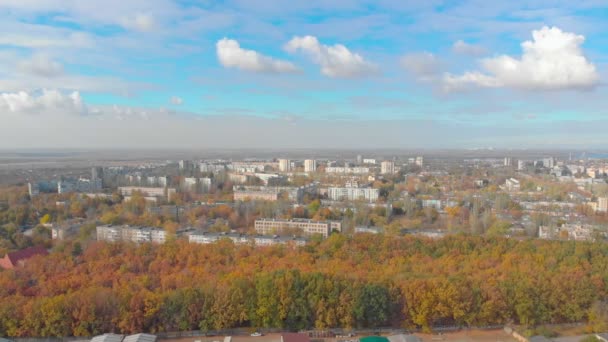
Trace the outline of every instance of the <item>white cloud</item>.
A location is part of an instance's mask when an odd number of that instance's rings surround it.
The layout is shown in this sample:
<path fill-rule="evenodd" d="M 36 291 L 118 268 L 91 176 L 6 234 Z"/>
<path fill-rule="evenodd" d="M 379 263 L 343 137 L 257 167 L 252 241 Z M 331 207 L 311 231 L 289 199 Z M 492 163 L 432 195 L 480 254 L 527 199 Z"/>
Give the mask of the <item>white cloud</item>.
<path fill-rule="evenodd" d="M 467 43 L 462 40 L 458 40 L 453 44 L 452 49 L 455 53 L 466 55 L 474 56 L 478 56 L 482 55 L 486 53 L 486 49 L 480 46 L 472 44 Z"/>
<path fill-rule="evenodd" d="M 179 97 L 175 96 L 173 96 L 170 98 L 170 102 L 171 104 L 179 106 L 179 105 L 183 104 L 183 99 Z"/>
<path fill-rule="evenodd" d="M 556 27 L 545 27 L 532 32 L 533 40 L 522 42 L 523 55 L 519 58 L 515 58 L 505 55 L 480 60 L 483 72 L 477 71 L 467 72 L 459 76 L 446 74 L 444 78 L 444 85 L 447 90 L 457 89 L 467 85 L 475 85 L 485 87 L 509 87 L 519 89 L 555 90 L 560 89 L 587 89 L 596 86 L 600 80 L 595 65 L 589 62 L 584 55 L 580 47 L 585 39 L 582 35 L 565 32 Z"/>
<path fill-rule="evenodd" d="M 8 32 L 0 33 L 0 45 L 5 45 L 37 49 L 44 48 L 88 48 L 94 45 L 93 40 L 89 34 L 80 32 L 66 32 L 52 28 L 22 25 L 22 27 L 15 27 L 15 29 L 29 29 L 25 32 L 18 33 L 16 32 Z"/>
<path fill-rule="evenodd" d="M 414 53 L 405 55 L 399 60 L 402 67 L 414 76 L 421 81 L 431 81 L 436 79 L 443 67 L 441 62 L 434 54 L 427 52 L 423 52 L 419 53 Z"/>
<path fill-rule="evenodd" d="M 87 109 L 78 91 L 67 94 L 61 92 L 57 90 L 49 90 L 45 89 L 40 92 L 30 92 L 22 91 L 14 93 L 0 93 L 0 112 L 7 111 L 10 113 L 24 114 L 57 113 L 74 114 L 83 115 L 87 113 Z"/>
<path fill-rule="evenodd" d="M 143 32 L 147 32 L 151 31 L 155 28 L 156 24 L 154 17 L 152 15 L 145 13 L 138 13 L 131 17 L 125 18 L 124 17 L 121 21 L 122 26 L 126 28 L 134 30 Z"/>
<path fill-rule="evenodd" d="M 252 72 L 271 73 L 290 73 L 297 72 L 298 68 L 290 62 L 275 59 L 261 54 L 255 51 L 241 48 L 238 42 L 235 40 L 224 38 L 217 42 L 216 47 L 217 56 L 220 63 L 227 68 L 234 68 Z"/>
<path fill-rule="evenodd" d="M 42 54 L 35 55 L 30 59 L 19 62 L 17 66 L 20 71 L 29 74 L 36 76 L 50 78 L 58 76 L 63 74 L 63 66 L 59 63 L 52 60 L 49 56 Z"/>
<path fill-rule="evenodd" d="M 321 44 L 315 36 L 308 36 L 300 37 L 296 36 L 285 45 L 285 49 L 292 54 L 300 50 L 304 52 L 312 58 L 313 62 L 320 65 L 322 74 L 330 77 L 339 78 L 349 78 L 367 76 L 377 73 L 378 69 L 376 65 L 365 60 L 361 55 L 352 52 L 343 45 L 337 44 L 330 46 Z"/>

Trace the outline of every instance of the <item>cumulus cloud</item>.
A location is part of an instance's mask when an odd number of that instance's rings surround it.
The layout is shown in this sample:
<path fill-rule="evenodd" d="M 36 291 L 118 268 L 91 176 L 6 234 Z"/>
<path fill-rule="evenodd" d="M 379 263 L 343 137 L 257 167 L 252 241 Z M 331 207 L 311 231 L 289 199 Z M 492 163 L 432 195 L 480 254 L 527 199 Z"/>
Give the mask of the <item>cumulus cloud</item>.
<path fill-rule="evenodd" d="M 238 42 L 235 40 L 224 38 L 217 42 L 216 47 L 217 56 L 220 63 L 227 68 L 234 68 L 252 72 L 269 73 L 290 73 L 297 72 L 298 68 L 290 62 L 280 60 L 265 56 L 255 51 L 241 48 Z"/>
<path fill-rule="evenodd" d="M 584 36 L 562 31 L 556 27 L 545 27 L 532 32 L 533 40 L 521 43 L 523 55 L 519 58 L 503 55 L 492 58 L 482 59 L 480 63 L 483 71 L 471 71 L 458 76 L 446 74 L 444 78 L 444 86 L 448 90 L 461 88 L 468 85 L 475 85 L 485 87 L 509 87 L 519 89 L 555 90 L 562 89 L 587 89 L 596 86 L 599 81 L 599 76 L 594 64 L 588 61 L 582 51 L 581 46 L 585 40 Z"/>
<path fill-rule="evenodd" d="M 173 96 L 170 98 L 170 102 L 171 104 L 179 106 L 179 105 L 183 104 L 183 99 L 179 97 L 175 96 Z"/>
<path fill-rule="evenodd" d="M 400 62 L 401 66 L 418 80 L 423 81 L 431 81 L 436 79 L 443 67 L 441 62 L 434 54 L 427 52 L 423 52 L 419 53 L 414 53 L 405 55 L 401 57 Z"/>
<path fill-rule="evenodd" d="M 81 97 L 79 92 L 75 91 L 71 93 L 67 94 L 57 90 L 49 90 L 45 89 L 40 92 L 30 92 L 22 91 L 14 93 L 0 93 L 0 113 L 5 112 L 23 114 L 35 114 L 53 112 L 55 113 L 60 112 L 67 114 L 74 114 L 83 115 L 87 113 L 87 109 Z"/>
<path fill-rule="evenodd" d="M 364 59 L 361 55 L 352 52 L 343 45 L 337 44 L 330 46 L 321 44 L 315 36 L 308 36 L 300 37 L 296 36 L 285 45 L 285 50 L 291 53 L 302 51 L 311 58 L 313 62 L 321 66 L 321 73 L 329 77 L 340 78 L 350 78 L 366 76 L 377 73 L 378 69 L 376 65 Z"/>
<path fill-rule="evenodd" d="M 20 71 L 29 74 L 36 76 L 49 78 L 59 76 L 63 74 L 63 66 L 59 63 L 51 59 L 46 55 L 35 55 L 30 59 L 19 62 L 17 66 Z"/>
<path fill-rule="evenodd" d="M 482 47 L 477 45 L 467 43 L 462 40 L 457 40 L 452 46 L 453 53 L 454 52 L 460 54 L 472 56 L 479 56 L 485 54 L 486 52 L 485 48 Z"/>

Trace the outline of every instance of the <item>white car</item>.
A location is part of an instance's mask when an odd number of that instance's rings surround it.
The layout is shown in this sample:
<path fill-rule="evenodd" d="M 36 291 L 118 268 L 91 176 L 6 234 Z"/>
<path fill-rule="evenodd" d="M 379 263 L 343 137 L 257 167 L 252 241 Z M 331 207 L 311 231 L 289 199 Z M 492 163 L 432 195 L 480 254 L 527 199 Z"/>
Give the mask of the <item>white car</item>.
<path fill-rule="evenodd" d="M 263 334 L 259 332 L 255 332 L 250 335 L 252 337 L 258 337 L 263 336 Z"/>

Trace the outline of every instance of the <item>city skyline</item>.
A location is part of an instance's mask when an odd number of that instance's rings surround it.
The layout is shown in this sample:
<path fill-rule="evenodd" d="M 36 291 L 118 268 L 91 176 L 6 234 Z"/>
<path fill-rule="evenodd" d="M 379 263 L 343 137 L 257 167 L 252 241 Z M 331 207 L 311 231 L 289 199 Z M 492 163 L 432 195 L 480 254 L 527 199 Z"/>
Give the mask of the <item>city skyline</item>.
<path fill-rule="evenodd" d="M 517 1 L 501 4 L 473 1 L 436 1 L 424 2 L 345 0 L 335 2 L 311 1 L 244 1 L 204 2 L 161 0 L 120 2 L 114 1 L 9 0 L 0 4 L 0 76 L 0 147 L 5 148 L 268 148 L 471 148 L 482 147 L 511 148 L 601 148 L 608 142 L 604 132 L 608 124 L 602 101 L 605 94 L 607 23 L 605 16 L 606 4 L 601 1 L 547 2 Z"/>

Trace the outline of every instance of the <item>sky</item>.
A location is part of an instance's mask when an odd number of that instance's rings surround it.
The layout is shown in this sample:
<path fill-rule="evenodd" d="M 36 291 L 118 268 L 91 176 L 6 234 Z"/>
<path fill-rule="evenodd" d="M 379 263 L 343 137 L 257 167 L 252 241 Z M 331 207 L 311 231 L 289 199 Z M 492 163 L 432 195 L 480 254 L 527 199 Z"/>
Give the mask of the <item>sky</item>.
<path fill-rule="evenodd" d="M 501 1 L 473 0 L 303 0 L 0 0 L 0 149 L 39 148 L 175 148 L 200 149 L 237 148 L 602 148 L 608 145 L 607 79 L 608 73 L 608 2 L 604 0 L 523 0 Z"/>

